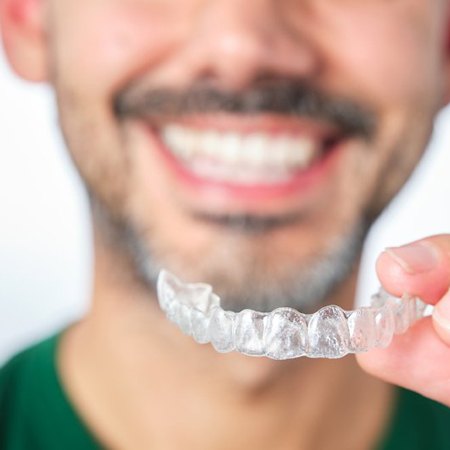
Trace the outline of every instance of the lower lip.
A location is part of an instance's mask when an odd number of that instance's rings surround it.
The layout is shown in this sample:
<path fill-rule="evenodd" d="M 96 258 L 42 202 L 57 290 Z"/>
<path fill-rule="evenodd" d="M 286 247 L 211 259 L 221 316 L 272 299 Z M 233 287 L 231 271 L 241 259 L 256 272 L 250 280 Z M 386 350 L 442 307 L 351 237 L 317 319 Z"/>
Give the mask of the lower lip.
<path fill-rule="evenodd" d="M 337 162 L 341 148 L 346 144 L 343 140 L 328 149 L 320 159 L 307 169 L 299 171 L 291 176 L 289 180 L 275 184 L 266 184 L 262 183 L 250 185 L 242 185 L 225 181 L 220 181 L 201 177 L 192 172 L 175 157 L 159 137 L 159 133 L 150 127 L 146 126 L 147 132 L 157 148 L 162 159 L 178 181 L 190 192 L 201 197 L 209 194 L 234 202 L 255 204 L 255 203 L 289 199 L 294 197 L 298 201 L 300 197 L 307 197 L 327 176 L 333 169 Z"/>

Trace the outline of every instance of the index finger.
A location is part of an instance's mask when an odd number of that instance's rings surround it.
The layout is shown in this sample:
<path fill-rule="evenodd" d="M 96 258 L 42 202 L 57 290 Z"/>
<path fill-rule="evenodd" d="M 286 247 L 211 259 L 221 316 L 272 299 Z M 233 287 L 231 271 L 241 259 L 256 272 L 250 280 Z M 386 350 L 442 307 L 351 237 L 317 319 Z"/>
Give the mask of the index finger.
<path fill-rule="evenodd" d="M 443 297 L 450 287 L 450 235 L 439 235 L 424 239 L 399 247 L 386 249 L 379 257 L 376 266 L 378 276 L 384 288 L 390 293 L 396 296 L 401 296 L 406 293 L 419 297 L 428 303 L 435 304 Z"/>

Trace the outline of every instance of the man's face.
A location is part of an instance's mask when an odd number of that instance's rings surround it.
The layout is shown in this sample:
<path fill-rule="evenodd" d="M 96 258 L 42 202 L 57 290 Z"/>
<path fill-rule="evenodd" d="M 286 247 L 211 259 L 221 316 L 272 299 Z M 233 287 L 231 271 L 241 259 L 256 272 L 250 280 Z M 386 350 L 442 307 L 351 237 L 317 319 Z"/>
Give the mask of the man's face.
<path fill-rule="evenodd" d="M 165 267 L 186 280 L 211 282 L 230 308 L 269 309 L 284 305 L 311 308 L 321 302 L 350 272 L 368 224 L 401 186 L 417 162 L 429 137 L 433 117 L 441 105 L 446 88 L 445 47 L 447 4 L 444 0 L 150 0 L 55 0 L 48 3 L 49 58 L 61 115 L 61 123 L 70 150 L 96 204 L 100 204 L 106 219 L 131 240 L 139 266 L 151 281 L 160 267 Z"/>

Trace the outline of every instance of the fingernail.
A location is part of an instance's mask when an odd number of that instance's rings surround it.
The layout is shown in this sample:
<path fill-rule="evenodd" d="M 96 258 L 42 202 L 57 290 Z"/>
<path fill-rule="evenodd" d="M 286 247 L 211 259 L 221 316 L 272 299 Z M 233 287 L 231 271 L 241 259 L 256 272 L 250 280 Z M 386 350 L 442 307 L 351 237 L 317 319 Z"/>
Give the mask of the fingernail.
<path fill-rule="evenodd" d="M 410 274 L 417 274 L 432 271 L 439 263 L 438 253 L 434 247 L 430 243 L 424 242 L 415 243 L 399 247 L 389 248 L 385 250 L 403 269 Z"/>
<path fill-rule="evenodd" d="M 437 326 L 437 330 L 442 338 L 447 342 L 450 338 L 450 293 L 447 293 L 440 301 L 440 302 L 435 305 L 433 313 L 433 320 Z"/>

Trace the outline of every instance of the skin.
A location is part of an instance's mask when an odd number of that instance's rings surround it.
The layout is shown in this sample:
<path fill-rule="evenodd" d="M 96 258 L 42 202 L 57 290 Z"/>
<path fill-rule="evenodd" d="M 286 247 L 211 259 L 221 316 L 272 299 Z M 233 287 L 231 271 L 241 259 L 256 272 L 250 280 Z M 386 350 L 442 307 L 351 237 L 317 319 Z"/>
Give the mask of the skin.
<path fill-rule="evenodd" d="M 61 124 L 71 155 L 95 201 L 107 215 L 94 208 L 95 249 L 96 253 L 92 309 L 84 320 L 65 333 L 59 353 L 59 369 L 68 395 L 95 435 L 108 448 L 309 448 L 371 449 L 383 433 L 393 401 L 390 386 L 360 370 L 354 358 L 331 361 L 297 360 L 283 363 L 233 354 L 222 356 L 181 336 L 164 318 L 151 298 L 154 294 L 138 275 L 132 255 L 120 239 L 121 224 L 127 223 L 162 262 L 186 279 L 210 281 L 225 292 L 232 286 L 257 286 L 268 274 L 280 284 L 325 253 L 331 244 L 360 222 L 371 221 L 403 185 L 423 153 L 432 128 L 433 118 L 448 96 L 448 2 L 443 0 L 353 1 L 285 1 L 187 0 L 182 2 L 149 0 L 2 0 L 0 14 L 5 49 L 16 72 L 29 80 L 51 82 L 57 95 Z M 302 78 L 324 92 L 359 103 L 376 114 L 378 129 L 371 140 L 347 139 L 331 171 L 312 190 L 280 198 L 238 201 L 219 189 L 189 190 L 169 171 L 137 119 L 117 120 L 111 103 L 132 86 L 186 88 L 205 76 L 226 91 L 243 91 L 267 73 L 273 78 Z M 448 405 L 450 318 L 446 306 L 450 284 L 450 237 L 440 236 L 423 240 L 428 244 L 383 252 L 376 267 L 383 286 L 394 295 L 410 292 L 437 306 L 433 318 L 420 323 L 386 350 L 371 352 L 357 359 L 364 370 L 384 380 L 407 387 Z M 223 213 L 281 217 L 301 211 L 303 219 L 256 235 L 238 233 L 195 218 L 194 209 L 207 214 Z M 350 309 L 355 287 L 356 267 L 325 301 Z M 266 115 L 251 125 L 263 130 L 288 119 Z M 351 437 L 345 430 L 358 423 Z M 225 120 L 235 128 L 236 116 Z"/>

